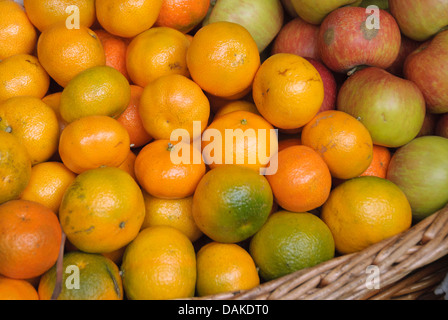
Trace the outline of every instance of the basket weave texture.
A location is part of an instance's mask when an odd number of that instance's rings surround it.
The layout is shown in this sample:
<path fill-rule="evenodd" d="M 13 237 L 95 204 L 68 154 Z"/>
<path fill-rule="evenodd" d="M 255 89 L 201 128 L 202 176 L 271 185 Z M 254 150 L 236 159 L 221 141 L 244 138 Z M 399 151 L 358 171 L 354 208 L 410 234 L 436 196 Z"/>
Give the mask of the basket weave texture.
<path fill-rule="evenodd" d="M 203 297 L 191 298 L 195 300 L 393 300 L 397 299 L 404 300 L 442 300 L 444 296 L 433 293 L 448 274 L 448 206 L 416 224 L 408 230 L 400 234 L 373 245 L 357 253 L 340 256 L 310 268 L 300 270 L 288 275 L 262 284 L 251 290 L 240 292 L 233 292 Z M 368 271 L 374 268 L 378 274 L 377 282 L 372 281 L 372 272 Z"/>

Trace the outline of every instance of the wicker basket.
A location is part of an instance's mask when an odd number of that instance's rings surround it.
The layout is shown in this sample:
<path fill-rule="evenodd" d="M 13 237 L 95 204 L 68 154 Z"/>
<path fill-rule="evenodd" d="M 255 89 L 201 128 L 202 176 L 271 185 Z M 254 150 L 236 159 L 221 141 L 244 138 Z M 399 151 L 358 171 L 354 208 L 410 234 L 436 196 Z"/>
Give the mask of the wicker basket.
<path fill-rule="evenodd" d="M 348 255 L 340 256 L 311 268 L 301 270 L 278 279 L 263 283 L 257 287 L 248 291 L 240 292 L 234 292 L 191 299 L 198 300 L 390 300 L 394 299 L 409 300 L 440 300 L 445 298 L 443 294 L 435 295 L 435 290 L 448 274 L 448 206 L 415 225 L 410 229 L 403 233 L 371 246 L 362 251 Z M 366 271 L 369 266 L 376 266 L 380 287 L 372 286 L 371 273 Z"/>

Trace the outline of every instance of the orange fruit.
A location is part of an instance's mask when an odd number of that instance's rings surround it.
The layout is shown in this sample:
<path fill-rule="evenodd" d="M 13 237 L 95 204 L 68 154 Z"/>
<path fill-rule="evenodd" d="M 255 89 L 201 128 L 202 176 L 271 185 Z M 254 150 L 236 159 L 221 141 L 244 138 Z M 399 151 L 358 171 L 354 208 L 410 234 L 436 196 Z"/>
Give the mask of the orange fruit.
<path fill-rule="evenodd" d="M 54 24 L 63 22 L 67 22 L 67 26 L 71 26 L 73 23 L 76 28 L 76 22 L 83 26 L 88 27 L 92 26 L 96 19 L 95 10 L 95 0 L 43 0 L 39 1 L 29 0 L 24 0 L 23 3 L 28 16 L 30 20 L 36 28 L 42 31 Z M 71 6 L 76 6 L 76 8 L 69 7 Z"/>
<path fill-rule="evenodd" d="M 228 164 L 232 164 L 241 165 L 250 168 L 255 171 L 262 173 L 269 169 L 269 159 L 277 153 L 278 141 L 276 132 L 272 126 L 262 117 L 251 112 L 245 111 L 236 111 L 221 116 L 214 120 L 207 128 L 204 133 L 202 147 L 205 162 L 211 169 Z"/>
<path fill-rule="evenodd" d="M 210 5 L 210 0 L 163 0 L 162 6 L 160 12 L 154 26 L 169 27 L 178 30 L 184 33 L 187 33 L 196 27 L 204 19 L 208 12 Z"/>
<path fill-rule="evenodd" d="M 252 86 L 253 80 L 257 71 L 260 66 L 260 57 L 257 45 L 248 31 L 240 25 L 232 22 L 222 21 L 206 25 L 196 32 L 187 53 L 187 63 L 192 79 L 205 91 L 220 97 L 227 97 L 235 95 L 243 91 Z"/>
<path fill-rule="evenodd" d="M 78 174 L 90 169 L 98 168 L 102 166 L 118 167 L 125 161 L 130 151 L 129 135 L 124 127 L 116 120 L 107 116 L 87 116 L 73 122 L 68 125 L 61 133 L 59 145 L 59 154 L 64 165 L 70 170 Z"/>
<path fill-rule="evenodd" d="M 251 93 L 252 87 L 248 87 L 247 89 L 235 95 L 227 97 L 219 97 L 206 92 L 205 93 L 210 102 L 212 112 L 216 113 L 223 107 L 231 102 L 234 102 L 242 99 L 251 101 Z"/>
<path fill-rule="evenodd" d="M 63 164 L 59 162 L 50 161 L 39 163 L 32 167 L 30 180 L 27 186 L 20 196 L 20 199 L 32 201 L 40 203 L 44 205 L 57 214 L 63 196 L 67 188 L 75 178 L 76 174 L 71 171 Z"/>
<path fill-rule="evenodd" d="M 284 210 L 295 212 L 306 212 L 317 208 L 324 204 L 328 198 L 331 190 L 332 182 L 332 178 L 328 167 L 320 155 L 310 147 L 300 145 L 287 148 L 278 153 L 277 163 L 278 169 L 275 174 L 266 176 L 271 186 L 276 201 Z"/>
<path fill-rule="evenodd" d="M 56 93 L 51 93 L 42 98 L 42 101 L 53 109 L 57 117 L 59 124 L 60 134 L 65 127 L 66 127 L 67 123 L 62 117 L 60 113 L 60 101 L 62 93 L 63 92 L 54 92 Z"/>
<path fill-rule="evenodd" d="M 134 180 L 136 180 L 135 171 L 135 161 L 137 156 L 133 151 L 129 152 L 127 157 L 123 163 L 119 166 L 118 167 L 126 172 L 134 178 Z"/>
<path fill-rule="evenodd" d="M 340 179 L 348 179 L 359 176 L 368 168 L 372 161 L 373 153 L 373 146 L 372 139 L 369 132 L 363 124 L 355 118 L 348 114 L 341 111 L 331 110 L 320 113 L 309 122 L 303 129 L 301 137 L 302 144 L 312 148 L 319 153 L 327 164 L 333 177 Z"/>
<path fill-rule="evenodd" d="M 289 147 L 294 146 L 301 145 L 301 138 L 299 137 L 289 137 L 291 138 L 287 138 L 279 140 L 278 145 L 278 152 L 279 152 Z"/>
<path fill-rule="evenodd" d="M 320 75 L 313 65 L 304 58 L 293 54 L 279 53 L 271 56 L 263 62 L 255 77 L 253 85 L 253 99 L 261 115 L 274 126 L 283 129 L 294 129 L 302 127 L 310 121 L 319 111 L 324 99 L 324 89 L 322 80 Z"/>
<path fill-rule="evenodd" d="M 111 252 L 101 253 L 101 255 L 111 260 L 117 265 L 121 265 L 123 255 L 126 248 L 126 246 Z"/>
<path fill-rule="evenodd" d="M 146 145 L 138 154 L 135 163 L 135 174 L 140 185 L 146 192 L 155 197 L 167 199 L 175 199 L 184 198 L 193 195 L 197 185 L 205 173 L 206 169 L 199 150 L 198 150 L 191 144 L 166 140 L 155 140 Z"/>
<path fill-rule="evenodd" d="M 12 200 L 0 205 L 0 274 L 10 278 L 19 279 L 30 279 L 41 275 L 53 266 L 58 257 L 62 236 L 62 231 L 57 216 L 48 208 L 38 203 L 24 200 Z"/>
<path fill-rule="evenodd" d="M 35 48 L 37 41 L 37 33 L 35 28 L 29 19 L 27 15 L 21 6 L 13 1 L 0 1 L 0 60 L 3 60 L 11 56 L 18 54 L 31 54 Z"/>
<path fill-rule="evenodd" d="M 186 60 L 187 51 L 190 45 L 190 42 L 185 35 L 175 29 L 164 27 L 155 27 L 143 32 L 135 37 L 129 44 L 127 51 L 126 64 L 129 75 L 134 84 L 144 87 L 161 76 L 175 74 L 189 76 Z"/>
<path fill-rule="evenodd" d="M 27 150 L 33 165 L 46 161 L 56 153 L 60 136 L 59 129 L 59 123 L 56 115 L 52 108 L 47 105 L 39 98 L 27 96 L 20 96 L 11 98 L 0 104 L 0 130 L 11 132 L 11 134 L 17 137 Z"/>
<path fill-rule="evenodd" d="M 114 251 L 126 245 L 136 237 L 142 225 L 145 213 L 145 205 L 141 189 L 132 177 L 121 169 L 110 167 L 92 169 L 78 175 L 66 191 L 63 197 L 59 211 L 59 216 L 62 228 L 70 242 L 81 251 L 93 253 L 104 253 Z"/>
<path fill-rule="evenodd" d="M 249 247 L 249 251 L 259 269 L 260 276 L 265 280 L 270 280 L 275 279 L 305 268 L 312 267 L 333 258 L 335 254 L 335 243 L 331 232 L 324 222 L 316 216 L 310 213 L 297 213 L 285 211 L 278 211 L 270 216 L 268 220 L 254 236 L 251 240 Z"/>
<path fill-rule="evenodd" d="M 237 244 L 227 244 L 215 242 L 211 242 L 201 247 L 197 254 L 197 292 L 199 296 L 204 296 L 213 295 L 221 293 L 248 290 L 252 289 L 260 284 L 260 279 L 254 261 L 248 252 Z"/>
<path fill-rule="evenodd" d="M 193 198 L 192 196 L 179 199 L 163 199 L 154 197 L 143 191 L 145 201 L 146 215 L 141 229 L 153 226 L 159 226 L 161 225 L 174 227 L 183 233 L 193 242 L 197 240 L 202 234 L 195 222 L 192 215 Z"/>
<path fill-rule="evenodd" d="M 79 29 L 68 29 L 64 23 L 56 23 L 43 31 L 39 37 L 37 45 L 37 56 L 43 67 L 48 73 L 61 87 L 65 87 L 69 82 L 73 78 L 82 71 L 94 66 L 105 65 L 105 55 L 103 47 L 99 38 L 92 30 L 82 25 Z"/>
<path fill-rule="evenodd" d="M 210 105 L 207 98 L 201 89 L 195 82 L 184 76 L 180 75 L 168 75 L 156 79 L 145 87 L 140 100 L 139 111 L 145 130 L 155 139 L 173 140 L 177 138 L 172 136 L 175 130 L 183 135 L 188 134 L 187 140 L 193 140 L 199 137 L 205 129 L 208 123 L 210 114 Z M 199 122 L 197 130 L 195 130 L 195 122 Z"/>
<path fill-rule="evenodd" d="M 386 147 L 377 145 L 373 145 L 373 155 L 371 164 L 369 166 L 360 176 L 376 176 L 380 178 L 386 178 L 387 174 L 387 170 L 391 159 L 391 154 L 390 150 Z"/>
<path fill-rule="evenodd" d="M 360 251 L 371 245 L 407 230 L 412 224 L 412 214 L 410 205 L 405 195 L 398 186 L 386 179 L 368 176 L 354 178 L 342 183 L 332 191 L 329 198 L 322 208 L 322 218 L 334 235 L 336 249 L 341 255 Z"/>
<path fill-rule="evenodd" d="M 215 114 L 214 119 L 216 119 L 221 116 L 228 113 L 236 111 L 246 111 L 251 112 L 255 114 L 260 115 L 254 103 L 249 101 L 243 100 L 233 100 L 235 101 L 230 101 L 222 106 Z"/>
<path fill-rule="evenodd" d="M 164 300 L 180 298 L 185 298 L 194 296 L 196 279 L 196 258 L 194 248 L 190 240 L 181 232 L 173 227 L 163 226 L 154 226 L 142 230 L 136 238 L 127 247 L 124 254 L 121 268 L 123 283 L 127 298 L 131 300 Z"/>
<path fill-rule="evenodd" d="M 21 96 L 31 96 L 39 98 L 43 98 L 49 89 L 50 80 L 49 76 L 36 57 L 28 54 L 17 54 L 0 61 L 0 82 L 3 84 L 0 87 L 0 103 L 12 97 Z"/>
<path fill-rule="evenodd" d="M 0 300 L 39 300 L 38 294 L 36 290 L 28 281 L 24 280 L 16 279 L 12 279 L 0 276 Z"/>
<path fill-rule="evenodd" d="M 193 217 L 200 230 L 211 239 L 217 242 L 228 243 L 236 243 L 244 240 L 250 237 L 257 232 L 266 221 L 271 211 L 273 204 L 273 197 L 271 188 L 266 178 L 253 170 L 239 165 L 224 165 L 208 171 L 199 183 L 194 193 L 193 204 Z"/>
<path fill-rule="evenodd" d="M 1 204 L 10 200 L 17 199 L 26 187 L 30 179 L 32 164 L 26 149 L 15 136 L 0 129 L 0 178 L 0 204 Z"/>
<path fill-rule="evenodd" d="M 113 35 L 102 29 L 96 29 L 94 31 L 102 43 L 105 54 L 106 61 L 106 65 L 114 68 L 121 72 L 126 78 L 129 82 L 130 80 L 127 70 L 126 63 L 126 55 L 128 44 L 129 43 L 128 39 L 123 38 Z"/>
<path fill-rule="evenodd" d="M 107 66 L 96 66 L 87 69 L 76 75 L 67 85 L 62 92 L 59 109 L 62 118 L 69 123 L 86 116 L 99 115 L 109 116 L 115 118 L 124 112 L 129 103 L 131 95 L 131 89 L 128 81 L 117 69 Z"/>
<path fill-rule="evenodd" d="M 143 88 L 135 85 L 131 85 L 131 96 L 130 101 L 124 112 L 117 118 L 118 122 L 122 124 L 128 132 L 130 138 L 130 142 L 131 148 L 137 148 L 147 144 L 153 139 L 149 133 L 145 129 L 139 112 L 140 108 L 140 100 L 143 92 Z"/>
<path fill-rule="evenodd" d="M 132 38 L 153 26 L 159 14 L 162 4 L 162 0 L 143 0 L 139 1 L 119 0 L 114 1 L 106 0 L 95 0 L 96 12 L 98 21 L 105 30 L 114 35 L 127 38 Z"/>
<path fill-rule="evenodd" d="M 92 254 L 77 251 L 66 253 L 63 258 L 62 289 L 56 300 L 123 300 L 124 293 L 118 266 L 111 260 L 99 254 Z M 51 300 L 56 283 L 56 266 L 54 266 L 41 277 L 38 287 L 38 291 L 40 300 Z"/>

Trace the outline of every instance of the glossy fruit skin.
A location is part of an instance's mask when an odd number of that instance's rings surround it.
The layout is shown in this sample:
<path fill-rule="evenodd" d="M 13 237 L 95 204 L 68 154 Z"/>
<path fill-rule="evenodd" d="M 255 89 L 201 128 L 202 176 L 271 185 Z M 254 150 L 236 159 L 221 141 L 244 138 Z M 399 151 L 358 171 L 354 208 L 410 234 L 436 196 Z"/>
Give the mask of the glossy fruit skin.
<path fill-rule="evenodd" d="M 15 279 L 29 279 L 37 277 L 44 273 L 54 265 L 58 257 L 62 236 L 62 231 L 57 216 L 48 208 L 38 203 L 24 200 L 12 200 L 1 204 L 0 209 L 0 270 L 1 274 L 7 277 Z"/>
<path fill-rule="evenodd" d="M 424 98 L 421 92 L 415 83 L 395 76 L 382 69 L 372 67 L 357 71 L 357 72 L 346 80 L 339 91 L 337 103 L 337 109 L 353 116 L 366 126 L 370 133 L 374 144 L 390 147 L 399 147 L 409 142 L 416 137 L 422 127 L 426 111 Z"/>
<path fill-rule="evenodd" d="M 7 300 L 39 300 L 38 294 L 36 290 L 31 283 L 26 280 L 11 279 L 6 277 L 0 276 L 0 301 Z"/>
<path fill-rule="evenodd" d="M 380 29 L 369 29 L 371 26 L 367 23 L 368 16 L 365 8 L 349 7 L 344 7 L 334 11 L 328 15 L 320 27 L 318 39 L 318 45 L 321 59 L 327 67 L 336 72 L 341 73 L 346 73 L 356 67 L 368 65 L 385 69 L 391 66 L 396 59 L 399 53 L 401 42 L 401 36 L 399 28 L 393 17 L 384 10 L 380 10 Z"/>
<path fill-rule="evenodd" d="M 144 200 L 141 189 L 133 178 L 121 169 L 110 167 L 92 169 L 78 175 L 68 188 L 63 197 L 59 212 L 61 225 L 69 241 L 80 250 L 89 253 L 103 253 L 115 251 L 129 244 L 137 235 L 143 222 L 145 211 Z"/>
<path fill-rule="evenodd" d="M 198 227 L 210 238 L 217 242 L 230 243 L 236 243 L 245 240 L 254 234 L 266 221 L 271 211 L 273 203 L 273 197 L 271 188 L 266 178 L 255 171 L 238 165 L 225 165 L 211 170 L 206 173 L 199 183 L 195 191 L 193 201 L 193 216 Z"/>
<path fill-rule="evenodd" d="M 348 254 L 360 251 L 372 245 L 409 229 L 412 223 L 412 215 L 411 208 L 406 196 L 400 188 L 392 182 L 386 179 L 367 176 L 369 177 L 359 177 L 348 180 L 333 189 L 329 198 L 322 208 L 321 217 L 333 234 L 335 242 L 336 251 L 342 254 Z"/>
<path fill-rule="evenodd" d="M 65 253 L 63 260 L 63 270 L 67 270 L 62 274 L 62 289 L 56 300 L 82 300 L 86 301 L 91 300 L 123 300 L 124 296 L 122 281 L 119 272 L 118 266 L 111 260 L 99 254 L 92 254 L 79 251 Z M 56 283 L 57 273 L 56 266 L 54 266 L 42 276 L 39 282 L 38 291 L 40 300 L 51 300 Z M 79 281 L 80 285 L 79 289 L 71 289 L 64 284 L 69 283 L 73 283 L 71 278 L 75 273 L 75 267 L 79 267 Z"/>
<path fill-rule="evenodd" d="M 421 220 L 432 214 L 443 207 L 448 203 L 448 139 L 436 136 L 423 136 L 415 139 L 395 152 L 390 163 L 387 174 L 387 178 L 399 186 L 407 196 L 411 205 L 414 219 Z"/>
<path fill-rule="evenodd" d="M 324 88 L 321 76 L 317 70 L 305 58 L 292 54 L 284 53 L 280 53 L 271 56 L 265 60 L 257 72 L 254 80 L 252 93 L 254 101 L 261 115 L 275 127 L 283 129 L 296 129 L 302 127 L 316 115 L 320 108 L 324 99 Z"/>
<path fill-rule="evenodd" d="M 160 27 L 169 27 L 180 31 L 186 34 L 200 24 L 207 14 L 210 7 L 210 0 L 202 0 L 198 1 L 194 0 L 164 0 L 162 4 L 161 10 L 155 23 L 155 26 Z"/>
<path fill-rule="evenodd" d="M 258 268 L 261 276 L 265 280 L 272 280 L 302 269 L 313 266 L 333 258 L 335 253 L 334 240 L 332 234 L 326 224 L 319 218 L 309 213 L 299 213 L 284 211 L 279 211 L 272 214 L 267 221 L 251 240 L 249 250 Z"/>
<path fill-rule="evenodd" d="M 9 133 L 0 130 L 0 152 L 2 156 L 0 158 L 0 175 L 2 178 L 0 181 L 0 204 L 4 203 L 10 200 L 17 199 L 27 186 L 29 182 L 31 175 L 32 164 L 27 151 L 25 147 L 21 144 L 19 140 Z"/>
<path fill-rule="evenodd" d="M 444 90 L 448 85 L 448 67 L 445 62 L 448 58 L 448 29 L 438 34 L 431 40 L 423 44 L 409 55 L 406 59 L 403 68 L 406 79 L 413 81 L 417 85 L 424 95 L 428 111 L 432 113 L 441 114 L 448 112 L 448 90 Z"/>
<path fill-rule="evenodd" d="M 123 283 L 127 298 L 131 300 L 164 300 L 180 298 L 188 298 L 194 296 L 195 292 L 196 277 L 196 257 L 193 245 L 189 239 L 181 232 L 174 228 L 166 226 L 154 226 L 142 230 L 135 239 L 127 247 L 124 254 L 121 268 Z"/>

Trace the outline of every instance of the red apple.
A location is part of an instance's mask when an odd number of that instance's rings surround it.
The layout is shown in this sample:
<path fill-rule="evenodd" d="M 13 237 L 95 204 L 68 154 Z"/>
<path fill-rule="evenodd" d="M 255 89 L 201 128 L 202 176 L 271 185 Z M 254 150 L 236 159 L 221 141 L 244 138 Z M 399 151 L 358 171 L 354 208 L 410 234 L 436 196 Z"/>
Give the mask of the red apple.
<path fill-rule="evenodd" d="M 386 11 L 378 9 L 377 15 L 364 8 L 356 7 L 344 7 L 331 12 L 324 20 L 320 28 L 318 39 L 318 45 L 322 61 L 332 70 L 336 72 L 345 73 L 359 66 L 371 66 L 385 69 L 390 67 L 394 62 L 398 56 L 401 44 L 401 34 L 398 26 L 394 18 Z"/>
<path fill-rule="evenodd" d="M 424 122 L 420 131 L 417 137 L 424 136 L 434 135 L 435 133 L 438 117 L 436 114 L 431 114 L 433 113 L 426 112 Z"/>
<path fill-rule="evenodd" d="M 319 53 L 318 55 L 317 40 L 320 27 L 306 22 L 300 18 L 295 18 L 284 25 L 273 42 L 272 50 L 272 54 L 283 53 L 290 53 L 298 55 L 305 58 L 309 57 L 320 61 Z"/>
<path fill-rule="evenodd" d="M 389 0 L 389 8 L 391 13 L 395 18 L 403 34 L 412 39 L 418 41 L 426 41 L 440 31 L 443 27 L 448 26 L 448 1 L 444 0 Z"/>
<path fill-rule="evenodd" d="M 393 74 L 402 77 L 403 75 L 403 69 L 404 63 L 409 54 L 410 54 L 415 50 L 422 44 L 405 36 L 402 36 L 402 40 L 398 57 L 392 65 L 386 70 Z"/>
<path fill-rule="evenodd" d="M 324 100 L 320 109 L 319 112 L 327 111 L 328 110 L 332 110 L 336 108 L 337 84 L 334 76 L 332 72 L 324 65 L 320 62 L 311 58 L 306 58 L 318 71 L 322 79 L 324 87 Z"/>
<path fill-rule="evenodd" d="M 443 138 L 448 138 L 448 113 L 443 115 L 442 115 L 438 121 L 435 130 L 435 134 L 438 136 L 445 137 Z"/>
<path fill-rule="evenodd" d="M 382 69 L 374 67 L 370 67 L 358 71 L 348 78 L 340 90 L 337 99 L 337 109 L 349 113 L 363 123 L 370 133 L 374 144 L 394 148 L 399 147 L 413 140 L 421 130 L 425 116 L 425 103 L 423 95 L 415 84 L 408 80 L 393 75 Z"/>
<path fill-rule="evenodd" d="M 448 29 L 438 34 L 431 40 L 424 43 L 416 50 L 409 55 L 405 61 L 404 68 L 404 74 L 406 78 L 416 83 L 424 95 L 427 105 L 428 111 L 439 114 L 448 112 Z"/>

